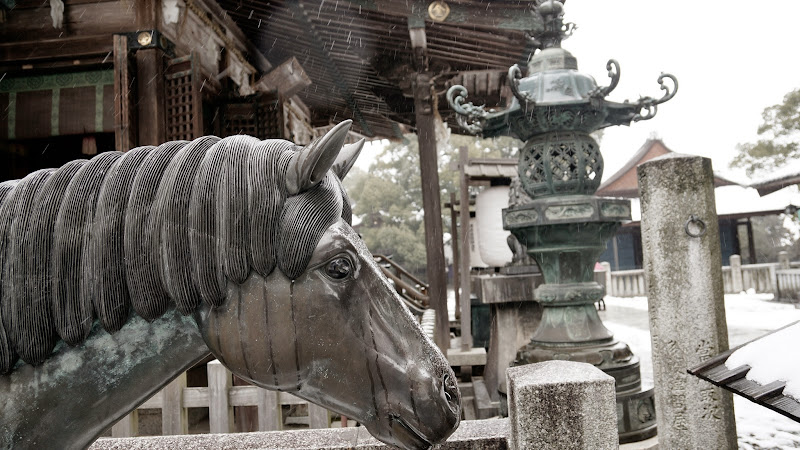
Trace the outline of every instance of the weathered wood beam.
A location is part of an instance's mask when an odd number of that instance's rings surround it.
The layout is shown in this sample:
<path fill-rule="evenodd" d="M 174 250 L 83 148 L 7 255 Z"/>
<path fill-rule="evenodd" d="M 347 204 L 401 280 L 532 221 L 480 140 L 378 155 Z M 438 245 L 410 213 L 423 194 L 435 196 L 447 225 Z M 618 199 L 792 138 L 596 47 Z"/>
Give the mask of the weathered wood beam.
<path fill-rule="evenodd" d="M 432 98 L 432 81 L 429 73 L 416 73 L 414 90 L 416 125 L 419 147 L 421 182 L 424 216 L 426 251 L 426 276 L 429 287 L 430 306 L 436 311 L 436 327 L 435 342 L 444 353 L 449 347 L 449 323 L 447 307 L 447 295 L 445 263 L 443 244 L 443 228 L 441 215 L 440 192 L 435 127 L 435 113 Z"/>
<path fill-rule="evenodd" d="M 71 38 L 48 39 L 36 41 L 0 43 L 0 61 L 8 62 L 15 61 L 28 63 L 48 59 L 77 59 L 88 56 L 101 55 L 110 55 L 113 48 L 111 34 L 103 36 L 87 36 Z"/>
<path fill-rule="evenodd" d="M 307 75 L 300 64 L 294 56 L 288 60 L 276 67 L 271 71 L 259 79 L 255 87 L 265 91 L 276 89 L 280 94 L 286 98 L 291 97 L 306 87 L 312 84 L 311 80 Z"/>
<path fill-rule="evenodd" d="M 126 35 L 115 35 L 113 39 L 114 45 L 113 60 L 114 64 L 114 99 L 115 109 L 114 113 L 115 147 L 117 151 L 126 151 L 135 147 L 137 135 L 136 126 L 136 111 L 132 101 L 133 96 L 131 79 L 133 75 L 131 68 L 127 39 Z"/>
<path fill-rule="evenodd" d="M 340 94 L 345 100 L 350 107 L 364 134 L 369 137 L 375 136 L 368 123 L 365 121 L 358 105 L 351 95 L 351 89 L 342 80 L 338 72 L 338 68 L 336 63 L 324 49 L 325 46 L 319 37 L 310 18 L 307 15 L 302 0 L 300 0 L 296 3 L 292 2 L 290 6 L 295 13 L 295 18 L 302 29 L 305 29 L 312 37 L 316 45 L 312 45 L 312 50 L 317 56 L 326 66 L 327 72 L 332 79 Z"/>
<path fill-rule="evenodd" d="M 531 1 L 527 2 L 520 2 L 516 5 L 505 3 L 493 5 L 492 2 L 483 2 L 479 4 L 448 3 L 451 11 L 442 23 L 449 24 L 462 24 L 466 25 L 479 24 L 492 29 L 516 30 L 537 32 L 543 30 L 543 23 L 541 17 L 536 10 L 536 2 Z M 403 2 L 381 2 L 374 0 L 352 0 L 348 2 L 354 8 L 385 14 L 431 21 L 428 15 L 429 0 L 407 0 Z"/>
<path fill-rule="evenodd" d="M 431 74 L 427 72 L 428 68 L 428 57 L 424 23 L 411 17 L 408 21 L 409 36 L 414 48 L 413 63 L 417 72 L 414 76 L 413 87 L 416 126 L 419 148 L 421 187 L 423 204 L 426 250 L 426 276 L 429 287 L 430 306 L 436 311 L 436 323 L 434 340 L 438 347 L 446 354 L 449 344 L 449 317 L 447 307 L 447 290 L 446 267 L 443 245 L 443 227 L 441 214 L 440 191 L 435 123 L 437 113 L 433 95 L 433 82 Z"/>
<path fill-rule="evenodd" d="M 160 49 L 146 48 L 136 52 L 137 83 L 138 101 L 138 145 L 159 145 L 166 140 L 166 114 L 164 102 L 165 87 L 163 53 Z"/>

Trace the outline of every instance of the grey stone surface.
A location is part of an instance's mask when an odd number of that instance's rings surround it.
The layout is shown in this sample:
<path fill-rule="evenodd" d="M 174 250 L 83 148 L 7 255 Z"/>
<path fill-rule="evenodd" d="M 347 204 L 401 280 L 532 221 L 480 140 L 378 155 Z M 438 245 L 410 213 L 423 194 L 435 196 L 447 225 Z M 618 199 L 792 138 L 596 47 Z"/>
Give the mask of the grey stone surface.
<path fill-rule="evenodd" d="M 509 368 L 507 374 L 510 429 L 509 442 L 510 448 L 518 450 L 529 449 L 587 449 L 595 450 L 618 448 L 618 438 L 614 379 L 590 364 L 565 361 L 547 361 L 541 363 Z"/>
<path fill-rule="evenodd" d="M 649 287 L 648 298 L 657 422 L 660 447 L 670 449 L 729 449 L 737 447 L 736 432 L 731 394 L 687 374 L 686 370 L 729 348 L 728 343 L 723 291 L 719 234 L 715 203 L 712 168 L 710 159 L 677 154 L 673 154 L 643 163 L 637 170 L 641 197 L 643 254 L 646 281 Z M 705 233 L 701 235 L 702 224 L 688 222 L 691 214 L 705 223 Z"/>
<path fill-rule="evenodd" d="M 490 339 L 484 375 L 487 390 L 492 400 L 499 400 L 498 388 L 505 383 L 506 376 L 505 372 L 515 358 L 518 350 L 530 341 L 540 322 L 542 314 L 542 306 L 537 302 L 514 302 L 492 304 L 492 319 Z"/>
<path fill-rule="evenodd" d="M 268 432 L 147 437 L 142 438 L 100 439 L 91 446 L 89 450 L 179 450 L 183 449 L 202 450 L 234 449 L 239 450 L 268 449 L 326 449 L 330 450 L 347 449 L 391 449 L 371 437 L 364 427 L 352 427 L 347 428 Z M 489 419 L 491 420 L 462 421 L 460 426 L 448 440 L 435 448 L 444 450 L 507 450 L 507 438 L 509 431 L 509 419 Z"/>
<path fill-rule="evenodd" d="M 489 304 L 515 302 L 527 302 L 534 301 L 534 291 L 536 287 L 544 282 L 542 273 L 533 273 L 535 274 L 513 275 L 481 275 L 473 277 L 477 282 L 477 287 L 476 294 L 483 304 Z"/>

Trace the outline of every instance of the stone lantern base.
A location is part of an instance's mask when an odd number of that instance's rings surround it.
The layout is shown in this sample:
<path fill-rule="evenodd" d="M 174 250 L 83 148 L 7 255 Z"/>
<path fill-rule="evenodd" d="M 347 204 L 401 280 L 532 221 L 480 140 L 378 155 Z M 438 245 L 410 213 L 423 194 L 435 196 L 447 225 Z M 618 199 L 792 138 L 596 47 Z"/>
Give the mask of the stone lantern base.
<path fill-rule="evenodd" d="M 652 389 L 642 390 L 638 358 L 634 356 L 627 344 L 614 339 L 613 334 L 603 325 L 594 304 L 604 297 L 604 288 L 594 280 L 594 266 L 606 243 L 615 233 L 623 220 L 630 220 L 630 201 L 584 195 L 571 195 L 541 198 L 503 210 L 504 228 L 510 230 L 541 268 L 545 282 L 534 290 L 534 297 L 542 306 L 542 318 L 529 343 L 519 349 L 513 366 L 553 360 L 565 360 L 592 364 L 614 378 L 616 382 L 618 425 L 621 443 L 643 440 L 656 435 L 656 428 Z"/>

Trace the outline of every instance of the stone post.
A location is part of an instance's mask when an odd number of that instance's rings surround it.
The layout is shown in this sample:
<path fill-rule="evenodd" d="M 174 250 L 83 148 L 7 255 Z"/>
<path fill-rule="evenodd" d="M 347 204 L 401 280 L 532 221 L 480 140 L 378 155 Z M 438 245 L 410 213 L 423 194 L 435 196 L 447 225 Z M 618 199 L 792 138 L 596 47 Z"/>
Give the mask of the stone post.
<path fill-rule="evenodd" d="M 788 252 L 784 251 L 780 251 L 778 254 L 778 258 L 779 270 L 789 270 L 790 268 L 790 262 Z"/>
<path fill-rule="evenodd" d="M 733 293 L 738 294 L 744 290 L 743 276 L 742 272 L 741 255 L 731 255 L 729 259 L 730 263 L 731 272 L 732 278 L 732 285 Z"/>
<path fill-rule="evenodd" d="M 509 415 L 511 430 L 509 437 L 509 446 L 512 450 L 535 449 L 587 449 L 597 450 L 618 448 L 618 437 L 614 378 L 590 364 L 555 360 L 509 368 L 507 372 Z"/>
<path fill-rule="evenodd" d="M 711 159 L 677 154 L 647 161 L 638 168 L 638 180 L 641 198 L 643 251 L 645 275 L 649 289 L 648 297 L 659 448 L 737 449 L 736 429 L 731 394 L 702 380 L 688 375 L 687 369 L 729 349 L 724 303 L 719 232 L 715 204 Z"/>
<path fill-rule="evenodd" d="M 604 261 L 599 264 L 604 268 L 605 282 L 605 295 L 614 296 L 615 294 L 612 284 L 611 270 L 611 266 L 609 262 Z"/>

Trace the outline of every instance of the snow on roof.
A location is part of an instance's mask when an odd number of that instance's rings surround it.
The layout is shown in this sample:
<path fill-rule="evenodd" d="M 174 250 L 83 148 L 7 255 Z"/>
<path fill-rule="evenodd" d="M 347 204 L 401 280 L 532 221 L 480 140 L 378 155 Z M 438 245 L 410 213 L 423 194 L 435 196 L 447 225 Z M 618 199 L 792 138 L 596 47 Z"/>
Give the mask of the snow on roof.
<path fill-rule="evenodd" d="M 786 178 L 791 178 L 800 176 L 800 162 L 796 162 L 777 169 L 773 170 L 767 175 L 758 177 L 753 180 L 751 184 L 756 185 L 766 184 L 782 180 Z"/>
<path fill-rule="evenodd" d="M 800 191 L 792 188 L 783 189 L 761 197 L 755 188 L 732 185 L 730 186 L 722 186 L 715 188 L 715 199 L 718 216 L 754 213 L 769 211 L 783 210 L 789 205 L 800 206 Z M 632 198 L 632 221 L 641 221 L 640 203 L 638 198 Z"/>
<path fill-rule="evenodd" d="M 730 371 L 746 365 L 752 368 L 746 373 L 746 378 L 763 386 L 776 381 L 782 381 L 786 383 L 783 394 L 800 401 L 800 358 L 795 357 L 797 344 L 800 340 L 800 321 L 792 325 L 753 341 L 736 350 L 727 358 L 725 365 Z"/>

